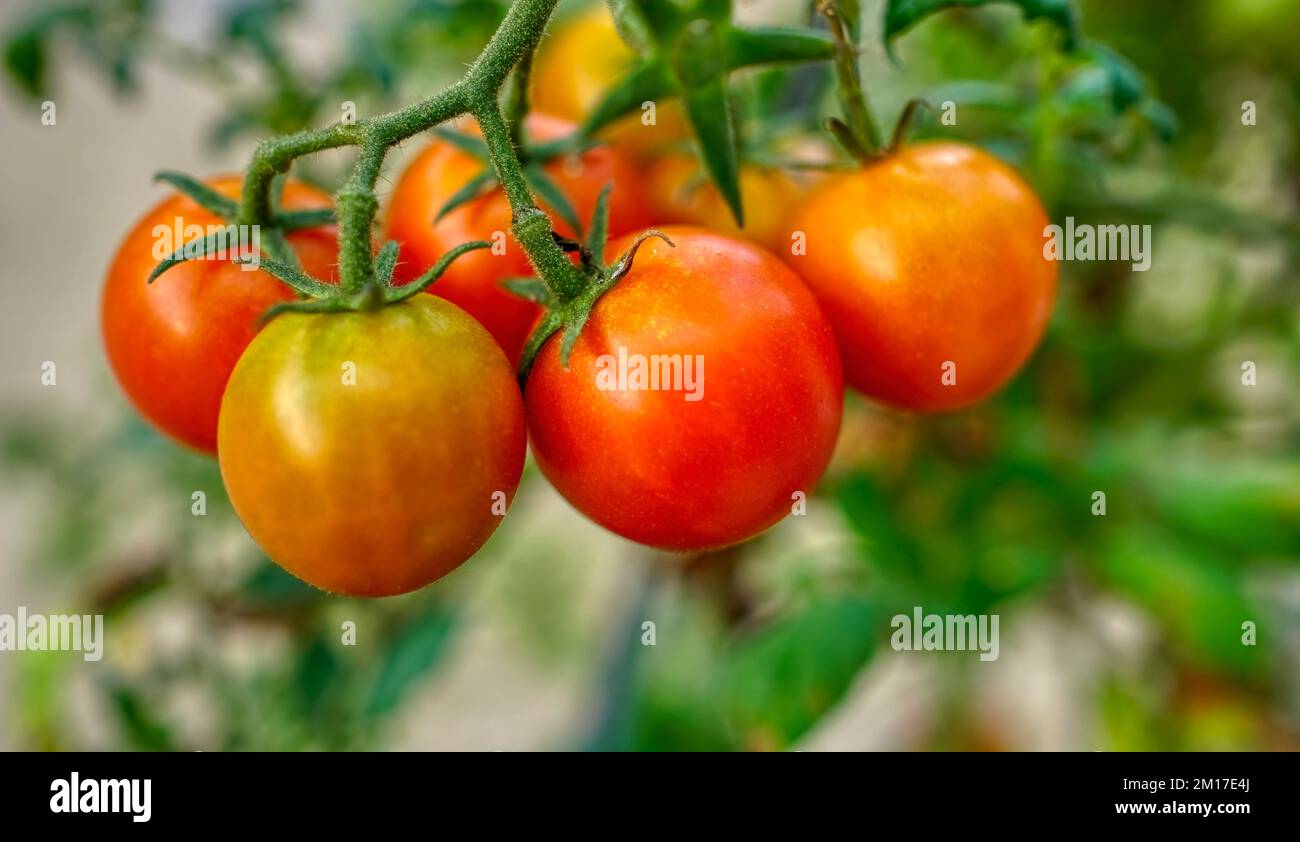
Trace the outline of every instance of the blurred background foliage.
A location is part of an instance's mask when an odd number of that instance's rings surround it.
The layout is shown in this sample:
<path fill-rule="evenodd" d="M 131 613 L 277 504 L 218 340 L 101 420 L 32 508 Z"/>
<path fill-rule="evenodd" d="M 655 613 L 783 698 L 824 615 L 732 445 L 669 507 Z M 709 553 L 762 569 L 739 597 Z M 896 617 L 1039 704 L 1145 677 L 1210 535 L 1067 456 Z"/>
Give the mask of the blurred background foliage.
<path fill-rule="evenodd" d="M 371 602 L 326 597 L 259 556 L 228 508 L 216 464 L 157 438 L 102 384 L 119 421 L 102 430 L 8 405 L 0 418 L 0 453 L 6 482 L 40 497 L 40 522 L 31 524 L 25 573 L 78 596 L 50 609 L 104 612 L 110 635 L 105 661 L 94 666 L 62 654 L 15 656 L 17 691 L 7 729 L 21 748 L 336 749 L 431 745 L 482 748 L 689 749 L 886 748 L 1297 749 L 1300 735 L 1300 287 L 1296 280 L 1300 5 L 1286 0 L 1089 0 L 1079 3 L 1080 49 L 1067 54 L 1051 21 L 1026 21 L 1012 3 L 933 14 L 883 46 L 883 3 L 865 0 L 864 82 L 885 126 L 915 97 L 958 104 L 956 127 L 922 111 L 914 136 L 965 138 L 1012 160 L 1038 189 L 1055 222 L 1150 223 L 1156 233 L 1151 271 L 1135 274 L 1126 263 L 1066 263 L 1052 329 L 1029 367 L 996 400 L 954 416 L 917 419 L 850 398 L 836 461 L 808 510 L 747 545 L 692 559 L 653 556 L 579 521 L 530 466 L 511 516 L 481 554 L 450 578 L 409 597 Z M 176 40 L 159 24 L 154 0 L 31 2 L 3 43 L 10 96 L 43 99 L 58 90 L 64 62 L 90 60 L 119 96 L 143 96 L 139 68 L 154 63 L 212 88 L 228 103 L 210 128 L 213 145 L 237 143 L 334 121 L 344 100 L 371 114 L 417 98 L 455 76 L 485 41 L 508 4 L 483 0 L 391 0 L 347 5 L 349 39 L 312 67 L 284 42 L 311 4 L 300 0 L 243 0 L 220 4 L 222 25 L 201 44 Z M 825 67 L 748 73 L 739 83 L 747 151 L 758 160 L 792 137 L 811 138 L 836 106 Z M 919 604 L 929 613 L 999 613 L 1003 658 L 988 666 L 969 653 L 892 653 L 888 619 Z M 814 22 L 808 2 L 737 3 L 752 20 Z M 537 681 L 455 680 L 503 651 Z M 488 724 L 464 740 L 429 741 L 411 735 L 456 731 L 477 707 Z M 345 158 L 310 162 L 307 177 L 336 186 Z M 1256 103 L 1258 125 L 1242 126 L 1242 102 Z M 1257 385 L 1242 385 L 1243 362 L 1257 364 Z M 1257 624 L 1257 645 L 1242 645 L 1245 621 Z M 197 491 L 206 495 L 206 516 L 190 515 Z M 341 643 L 346 622 L 357 627 L 356 646 Z M 528 724 L 530 708 L 555 710 Z M 583 11 L 566 0 L 561 17 Z"/>

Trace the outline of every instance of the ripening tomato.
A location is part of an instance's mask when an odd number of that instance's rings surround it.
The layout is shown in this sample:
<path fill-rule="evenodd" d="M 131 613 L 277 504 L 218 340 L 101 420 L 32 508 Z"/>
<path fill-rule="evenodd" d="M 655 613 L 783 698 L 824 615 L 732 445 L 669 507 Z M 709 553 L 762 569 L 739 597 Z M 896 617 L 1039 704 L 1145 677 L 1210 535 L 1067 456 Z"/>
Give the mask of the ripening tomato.
<path fill-rule="evenodd" d="M 560 24 L 540 45 L 533 70 L 533 101 L 539 110 L 576 123 L 581 123 L 615 83 L 621 80 L 633 63 L 636 55 L 621 39 L 606 4 L 602 3 Z M 638 158 L 646 158 L 665 147 L 690 137 L 689 127 L 678 102 L 674 100 L 656 105 L 653 112 L 643 111 L 626 116 L 602 130 L 601 137 Z"/>
<path fill-rule="evenodd" d="M 102 332 L 108 359 L 120 385 L 141 414 L 164 433 L 200 451 L 215 453 L 217 421 L 221 397 L 235 363 L 258 330 L 260 317 L 272 305 L 293 298 L 293 291 L 262 270 L 250 271 L 228 259 L 200 259 L 175 265 L 150 285 L 146 279 L 162 258 L 186 243 L 174 239 L 190 240 L 185 226 L 224 225 L 221 219 L 178 192 L 160 203 L 139 220 L 123 240 L 108 270 L 101 306 Z M 287 237 L 307 272 L 322 280 L 332 280 L 337 252 L 336 231 L 331 227 L 293 232 Z M 293 180 L 285 186 L 282 205 L 287 211 L 331 207 L 329 195 Z M 235 199 L 243 183 L 237 175 L 210 179 L 209 186 Z M 227 256 L 237 257 L 233 244 Z"/>
<path fill-rule="evenodd" d="M 487 165 L 444 140 L 435 140 L 412 162 L 399 179 L 389 204 L 386 238 L 398 241 L 401 247 L 394 282 L 401 285 L 417 277 L 453 247 L 472 240 L 494 241 L 494 249 L 471 252 L 457 259 L 429 291 L 457 304 L 481 322 L 502 346 L 512 361 L 517 359 L 540 311 L 537 305 L 513 295 L 501 285 L 507 278 L 532 275 L 524 250 L 510 237 L 511 207 L 500 188 L 459 207 L 435 223 L 435 219 L 445 203 Z M 633 164 L 614 148 L 598 147 L 576 158 L 552 160 L 544 169 L 566 195 L 583 224 L 589 222 L 599 196 L 607 182 L 615 185 L 609 205 L 609 231 L 618 234 L 647 227 L 651 218 L 638 192 L 632 186 L 638 177 Z M 566 122 L 535 113 L 528 117 L 528 136 L 539 142 L 568 136 L 575 128 Z M 558 233 L 571 238 L 576 234 L 551 211 Z"/>
<path fill-rule="evenodd" d="M 237 364 L 221 406 L 218 461 L 231 502 L 248 532 L 270 557 L 299 578 L 327 591 L 356 596 L 385 596 L 407 592 L 440 578 L 469 558 L 495 530 L 520 481 L 526 445 L 523 407 L 513 369 L 491 336 L 461 309 L 432 296 L 421 295 L 376 311 L 333 314 L 284 314 L 267 325 Z"/>
<path fill-rule="evenodd" d="M 827 465 L 840 423 L 844 385 L 832 331 L 807 288 L 778 259 L 752 244 L 696 228 L 667 227 L 675 248 L 655 238 L 642 245 L 628 274 L 599 300 L 575 345 L 567 371 L 560 364 L 560 333 L 544 344 L 527 381 L 526 405 L 534 455 L 541 469 L 564 497 L 591 519 L 622 536 L 654 547 L 683 551 L 722 547 L 748 539 L 780 520 L 817 483 Z M 611 255 L 627 248 L 630 237 L 611 244 Z"/>
<path fill-rule="evenodd" d="M 1049 320 L 1057 286 L 1057 265 L 1044 256 L 1044 232 L 1049 220 L 1034 193 L 1009 166 L 979 149 L 962 144 L 933 142 L 913 145 L 861 170 L 827 178 L 796 212 L 792 227 L 806 236 L 806 254 L 781 253 L 814 291 L 836 332 L 849 384 L 869 396 L 901 408 L 923 411 L 949 411 L 980 401 L 999 389 L 1019 370 L 1039 342 Z"/>
<path fill-rule="evenodd" d="M 677 154 L 664 156 L 653 164 L 648 173 L 648 194 L 655 223 L 678 223 L 702 226 L 718 232 L 752 241 L 775 253 L 789 251 L 791 243 L 788 221 L 791 208 L 797 205 L 803 192 L 799 184 L 780 169 L 750 166 L 742 167 L 740 175 L 741 196 L 746 218 L 743 230 L 737 225 L 724 199 L 693 156 Z"/>

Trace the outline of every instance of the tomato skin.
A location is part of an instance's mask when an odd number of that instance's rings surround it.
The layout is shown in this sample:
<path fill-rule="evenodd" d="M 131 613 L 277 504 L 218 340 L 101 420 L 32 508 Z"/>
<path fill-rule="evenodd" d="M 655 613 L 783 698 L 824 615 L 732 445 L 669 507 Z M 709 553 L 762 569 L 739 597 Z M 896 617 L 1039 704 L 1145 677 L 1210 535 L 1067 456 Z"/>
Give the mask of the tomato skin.
<path fill-rule="evenodd" d="M 263 271 L 247 271 L 228 260 L 194 260 L 175 265 L 150 285 L 146 280 L 160 260 L 153 254 L 156 224 L 173 231 L 177 217 L 184 225 L 220 225 L 223 221 L 181 194 L 173 194 L 144 215 L 124 238 L 109 268 L 101 302 L 101 328 L 107 356 L 119 384 L 138 411 L 161 432 L 196 450 L 215 454 L 218 415 L 222 393 L 237 360 L 259 329 L 259 319 L 270 306 L 292 298 L 293 291 Z M 295 232 L 287 236 L 306 271 L 323 280 L 332 280 L 337 251 L 336 233 L 332 227 Z M 292 180 L 286 185 L 282 204 L 287 210 L 331 207 L 329 195 Z M 222 176 L 207 182 L 231 198 L 239 196 L 242 182 L 238 176 Z"/>
<path fill-rule="evenodd" d="M 622 40 L 606 4 L 602 3 L 559 24 L 539 47 L 532 76 L 533 102 L 539 110 L 575 123 L 581 123 L 601 100 L 613 84 L 621 80 L 637 56 Z M 656 107 L 654 124 L 646 125 L 640 112 L 631 114 L 607 126 L 600 134 L 602 138 L 638 159 L 649 158 L 665 147 L 690 137 L 688 124 L 678 102 L 672 99 Z"/>
<path fill-rule="evenodd" d="M 523 406 L 512 367 L 488 333 L 458 307 L 434 297 L 421 295 L 373 312 L 320 315 L 286 314 L 275 319 L 255 339 L 237 365 L 221 407 L 218 461 L 231 502 L 249 533 L 268 555 L 292 574 L 326 591 L 355 596 L 389 596 L 420 588 L 458 567 L 486 541 L 500 521 L 492 506 L 512 500 L 522 473 L 526 442 Z M 346 382 L 346 363 L 354 365 L 352 386 Z"/>
<path fill-rule="evenodd" d="M 1057 287 L 1057 265 L 1043 256 L 1044 231 L 1049 219 L 1031 188 L 1007 165 L 975 147 L 947 142 L 916 144 L 862 170 L 826 179 L 795 214 L 793 228 L 807 234 L 806 255 L 783 255 L 816 294 L 837 334 L 848 383 L 868 396 L 900 408 L 932 412 L 956 410 L 986 398 L 1010 380 L 1033 352 L 1049 321 Z M 942 379 L 948 361 L 955 364 L 956 384 L 946 386 Z"/>
<path fill-rule="evenodd" d="M 568 371 L 560 367 L 560 335 L 551 338 L 541 350 L 527 382 L 526 403 L 533 453 L 543 473 L 569 502 L 597 523 L 626 538 L 661 549 L 688 551 L 728 546 L 754 536 L 790 513 L 796 491 L 810 493 L 827 465 L 839 430 L 843 395 L 842 374 L 832 332 L 811 294 L 779 260 L 752 244 L 696 228 L 667 227 L 676 248 L 652 238 L 641 247 L 627 276 L 599 300 L 573 350 Z M 618 356 L 622 347 L 631 355 L 700 355 L 704 361 L 701 400 L 687 401 L 685 391 L 600 388 L 601 355 Z M 611 256 L 627 248 L 630 237 L 610 245 Z"/>
<path fill-rule="evenodd" d="M 398 241 L 401 247 L 394 282 L 400 284 L 412 281 L 453 247 L 474 240 L 493 241 L 496 235 L 503 249 L 473 251 L 457 259 L 429 291 L 460 306 L 483 324 L 501 345 L 512 361 L 516 361 L 540 312 L 538 306 L 507 291 L 500 282 L 511 277 L 531 276 L 532 271 L 522 247 L 510 237 L 512 212 L 504 192 L 499 189 L 458 208 L 436 223 L 432 222 L 448 200 L 484 168 L 486 163 L 442 140 L 435 140 L 410 164 L 399 179 L 389 205 L 386 238 Z M 614 182 L 615 188 L 610 200 L 609 217 L 611 235 L 641 229 L 650 225 L 650 215 L 638 192 L 631 188 L 638 176 L 632 163 L 615 149 L 600 146 L 571 161 L 554 160 L 544 168 L 568 198 L 582 222 L 588 223 L 605 183 Z M 529 137 L 543 141 L 565 137 L 575 128 L 567 122 L 535 113 L 528 118 Z M 558 233 L 571 238 L 576 234 L 551 211 Z"/>
<path fill-rule="evenodd" d="M 741 196 L 746 218 L 744 228 L 739 227 L 718 190 L 704 175 L 699 164 L 693 157 L 685 155 L 665 155 L 652 165 L 648 174 L 648 193 L 655 223 L 698 225 L 720 233 L 754 242 L 777 254 L 790 251 L 789 211 L 801 200 L 803 191 L 798 183 L 780 170 L 750 166 L 742 167 L 740 175 Z"/>

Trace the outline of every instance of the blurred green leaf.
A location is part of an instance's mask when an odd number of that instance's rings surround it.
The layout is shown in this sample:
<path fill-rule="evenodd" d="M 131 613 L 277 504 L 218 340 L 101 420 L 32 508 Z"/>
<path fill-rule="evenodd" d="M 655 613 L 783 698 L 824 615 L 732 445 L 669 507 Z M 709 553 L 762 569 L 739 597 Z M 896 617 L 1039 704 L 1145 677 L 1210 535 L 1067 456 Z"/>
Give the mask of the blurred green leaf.
<path fill-rule="evenodd" d="M 110 686 L 108 694 L 119 725 L 128 744 L 133 749 L 143 751 L 175 751 L 177 746 L 168 728 L 150 711 L 143 695 L 138 690 L 121 683 L 115 683 Z"/>
<path fill-rule="evenodd" d="M 1073 49 L 1078 40 L 1078 15 L 1071 0 L 889 0 L 886 9 L 883 36 L 887 45 L 896 37 L 915 24 L 934 13 L 953 8 L 969 8 L 998 3 L 1010 3 L 1020 8 L 1027 21 L 1042 19 L 1052 21 L 1065 35 L 1067 49 Z"/>
<path fill-rule="evenodd" d="M 1158 528 L 1124 524 L 1107 533 L 1091 561 L 1101 579 L 1151 613 L 1166 630 L 1177 651 L 1190 660 L 1207 662 L 1222 670 L 1244 675 L 1258 674 L 1266 661 L 1260 650 L 1266 649 L 1267 636 L 1260 633 L 1257 645 L 1243 645 L 1243 622 L 1260 623 L 1265 617 L 1263 609 L 1248 597 L 1241 572 L 1224 564 L 1202 548 L 1181 541 Z"/>
<path fill-rule="evenodd" d="M 745 748 L 774 750 L 789 747 L 838 702 L 875 652 L 882 616 L 877 604 L 864 598 L 842 597 L 812 604 L 750 637 L 737 641 L 728 657 L 726 667 L 726 708 Z"/>
<path fill-rule="evenodd" d="M 396 708 L 409 690 L 439 661 L 454 625 L 454 615 L 436 606 L 430 606 L 422 612 L 399 627 L 389 639 L 368 697 L 368 701 L 365 711 L 368 716 L 379 717 L 387 714 Z"/>

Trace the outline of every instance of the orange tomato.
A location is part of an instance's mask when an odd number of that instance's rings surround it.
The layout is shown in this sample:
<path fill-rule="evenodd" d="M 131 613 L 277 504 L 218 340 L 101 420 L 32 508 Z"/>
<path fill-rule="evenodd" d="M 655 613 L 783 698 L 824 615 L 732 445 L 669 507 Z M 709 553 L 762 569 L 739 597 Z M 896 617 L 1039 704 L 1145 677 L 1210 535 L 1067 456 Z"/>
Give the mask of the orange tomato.
<path fill-rule="evenodd" d="M 792 228 L 806 236 L 806 254 L 781 253 L 817 296 L 837 335 L 848 383 L 868 396 L 898 407 L 922 411 L 949 411 L 980 401 L 1000 388 L 1021 368 L 1038 343 L 1049 321 L 1057 287 L 1057 265 L 1044 256 L 1044 231 L 1049 219 L 1031 188 L 1004 162 L 970 145 L 933 142 L 913 145 L 861 170 L 829 177 L 813 191 L 794 217 Z"/>
<path fill-rule="evenodd" d="M 219 457 L 222 476 L 231 501 L 244 526 L 265 552 L 289 572 L 326 591 L 355 596 L 387 596 L 414 590 L 446 574 L 468 559 L 496 529 L 518 486 L 526 449 L 524 408 L 512 367 L 488 333 L 461 309 L 432 296 L 420 296 L 370 312 L 282 315 L 270 323 L 249 346 L 231 377 L 220 411 Z"/>

